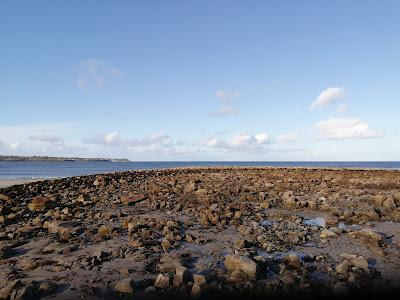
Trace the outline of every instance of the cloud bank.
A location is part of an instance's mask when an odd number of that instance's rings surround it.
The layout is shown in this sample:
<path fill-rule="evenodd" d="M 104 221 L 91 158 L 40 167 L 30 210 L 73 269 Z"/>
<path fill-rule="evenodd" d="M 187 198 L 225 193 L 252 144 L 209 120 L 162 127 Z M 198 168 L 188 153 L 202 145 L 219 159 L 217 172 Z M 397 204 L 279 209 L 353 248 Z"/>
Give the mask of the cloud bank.
<path fill-rule="evenodd" d="M 331 118 L 327 120 L 319 122 L 315 126 L 319 131 L 321 139 L 339 140 L 348 139 L 355 139 L 378 138 L 384 135 L 383 131 L 371 130 L 369 127 L 368 123 L 356 118 Z"/>

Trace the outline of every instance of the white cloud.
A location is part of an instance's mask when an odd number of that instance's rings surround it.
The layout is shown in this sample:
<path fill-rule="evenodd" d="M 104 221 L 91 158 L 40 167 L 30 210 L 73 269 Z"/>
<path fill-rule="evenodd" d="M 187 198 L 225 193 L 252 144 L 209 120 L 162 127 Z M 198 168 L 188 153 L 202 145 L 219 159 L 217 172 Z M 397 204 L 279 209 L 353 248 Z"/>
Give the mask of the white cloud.
<path fill-rule="evenodd" d="M 31 135 L 29 139 L 33 141 L 37 141 L 49 143 L 63 143 L 64 141 L 61 137 L 57 136 L 52 136 L 44 134 L 39 134 L 41 135 Z"/>
<path fill-rule="evenodd" d="M 277 139 L 278 143 L 284 143 L 282 144 L 290 143 L 294 143 L 301 133 L 304 133 L 305 130 L 303 129 L 297 129 L 292 132 L 284 133 L 280 135 L 279 135 Z"/>
<path fill-rule="evenodd" d="M 116 131 L 105 135 L 104 139 L 107 144 L 111 144 L 116 142 L 120 140 L 119 136 L 119 132 L 117 131 Z"/>
<path fill-rule="evenodd" d="M 79 72 L 78 77 L 76 80 L 76 84 L 78 88 L 82 89 L 87 88 L 91 86 L 101 87 L 109 77 L 117 77 L 122 73 L 120 69 L 115 67 L 114 66 L 110 67 L 103 61 L 91 58 L 87 58 L 89 59 L 82 60 L 79 65 Z"/>
<path fill-rule="evenodd" d="M 344 89 L 339 87 L 330 87 L 320 93 L 311 105 L 310 108 L 313 109 L 320 107 L 324 107 L 337 102 L 343 100 L 344 96 Z"/>
<path fill-rule="evenodd" d="M 247 152 L 262 152 L 266 150 L 265 146 L 272 142 L 268 134 L 264 133 L 253 135 L 245 133 L 241 133 L 229 138 L 220 138 L 212 137 L 204 140 L 199 143 L 200 145 L 213 148 L 218 148 L 224 150 L 230 151 Z"/>
<path fill-rule="evenodd" d="M 339 105 L 336 110 L 338 113 L 343 113 L 347 112 L 348 107 L 347 106 L 347 105 L 343 103 Z"/>
<path fill-rule="evenodd" d="M 318 130 L 319 128 L 320 137 L 324 139 L 344 139 L 367 138 L 377 138 L 383 136 L 383 131 L 370 130 L 368 124 L 361 120 L 354 118 L 332 118 L 325 121 L 321 121 L 315 125 Z"/>
<path fill-rule="evenodd" d="M 296 134 L 294 133 L 285 133 L 278 136 L 278 142 L 283 143 L 291 143 L 295 142 L 296 136 Z"/>
<path fill-rule="evenodd" d="M 84 139 L 83 143 L 89 144 L 93 144 L 109 146 L 116 146 L 132 148 L 141 148 L 168 147 L 173 147 L 182 144 L 178 141 L 176 141 L 167 134 L 160 132 L 147 137 L 134 139 L 127 139 L 121 138 L 118 131 L 116 131 L 103 135 L 98 135 L 90 138 Z"/>
<path fill-rule="evenodd" d="M 213 116 L 217 117 L 230 116 L 237 115 L 239 112 L 237 108 L 235 108 L 233 103 L 235 98 L 239 98 L 239 92 L 228 91 L 224 90 L 220 90 L 215 93 L 216 98 L 220 101 L 221 106 L 220 107 L 217 111 L 211 113 L 210 115 Z"/>
<path fill-rule="evenodd" d="M 18 149 L 20 146 L 20 142 L 16 141 L 18 142 L 14 142 L 10 144 L 10 149 L 13 151 L 19 150 Z"/>

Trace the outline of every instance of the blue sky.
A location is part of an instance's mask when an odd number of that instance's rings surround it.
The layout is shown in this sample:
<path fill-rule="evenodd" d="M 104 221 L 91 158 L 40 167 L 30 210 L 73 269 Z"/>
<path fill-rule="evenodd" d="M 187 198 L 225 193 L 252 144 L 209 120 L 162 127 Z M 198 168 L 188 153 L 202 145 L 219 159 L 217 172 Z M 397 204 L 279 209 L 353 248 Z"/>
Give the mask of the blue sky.
<path fill-rule="evenodd" d="M 127 157 L 133 160 L 400 160 L 400 1 L 63 1 L 0 1 L 0 154 Z"/>

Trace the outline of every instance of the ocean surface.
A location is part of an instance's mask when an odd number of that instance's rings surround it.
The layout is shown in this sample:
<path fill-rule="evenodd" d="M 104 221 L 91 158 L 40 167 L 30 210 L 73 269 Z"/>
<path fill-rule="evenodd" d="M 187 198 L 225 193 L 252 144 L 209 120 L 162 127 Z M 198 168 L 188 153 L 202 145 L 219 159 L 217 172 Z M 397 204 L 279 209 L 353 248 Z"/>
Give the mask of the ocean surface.
<path fill-rule="evenodd" d="M 196 162 L 100 162 L 90 161 L 92 162 L 76 161 L 46 162 L 40 161 L 0 161 L 0 179 L 37 178 L 49 178 L 75 176 L 104 173 L 118 171 L 145 169 L 157 169 L 194 166 L 262 166 L 289 167 L 329 167 L 352 168 L 368 168 L 391 169 L 400 169 L 400 162 L 303 162 L 226 162 L 228 161 Z"/>

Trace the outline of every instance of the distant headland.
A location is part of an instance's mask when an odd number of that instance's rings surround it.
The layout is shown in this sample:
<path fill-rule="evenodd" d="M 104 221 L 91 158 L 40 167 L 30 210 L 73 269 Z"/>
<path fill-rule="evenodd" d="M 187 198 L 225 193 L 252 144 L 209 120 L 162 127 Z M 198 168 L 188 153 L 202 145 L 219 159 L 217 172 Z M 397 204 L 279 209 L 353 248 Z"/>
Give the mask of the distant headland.
<path fill-rule="evenodd" d="M 120 159 L 112 158 L 91 158 L 69 157 L 61 157 L 39 156 L 14 156 L 0 155 L 0 161 L 95 161 L 116 162 L 130 162 L 130 160 L 125 158 Z"/>

